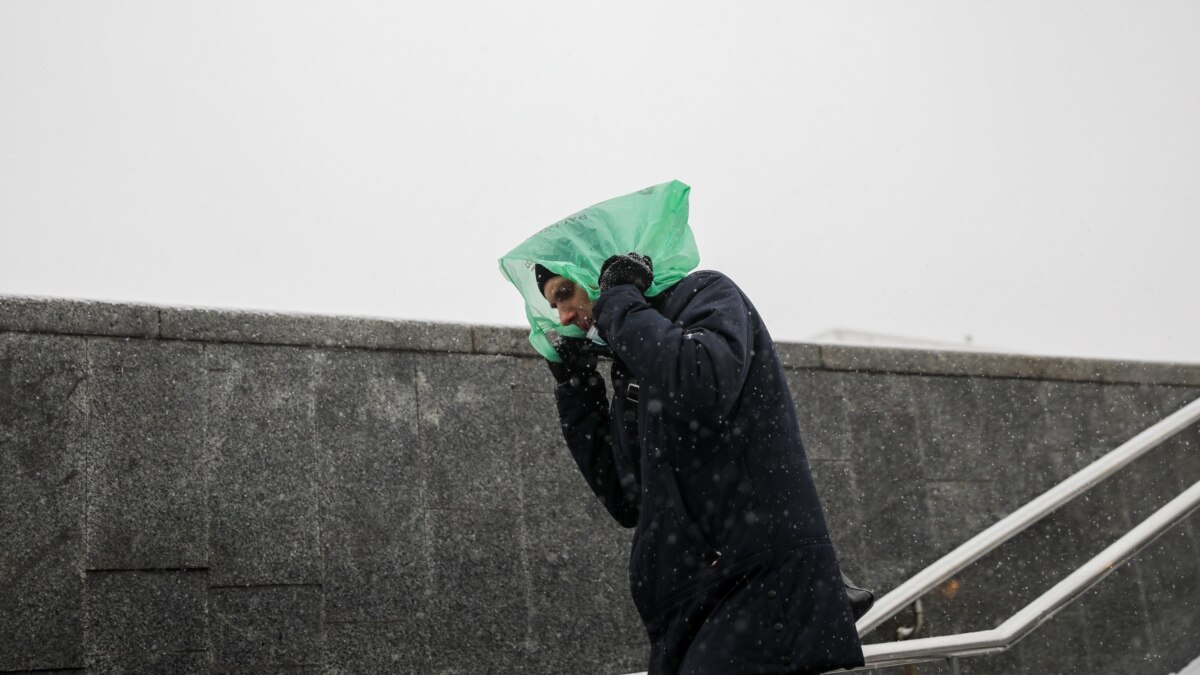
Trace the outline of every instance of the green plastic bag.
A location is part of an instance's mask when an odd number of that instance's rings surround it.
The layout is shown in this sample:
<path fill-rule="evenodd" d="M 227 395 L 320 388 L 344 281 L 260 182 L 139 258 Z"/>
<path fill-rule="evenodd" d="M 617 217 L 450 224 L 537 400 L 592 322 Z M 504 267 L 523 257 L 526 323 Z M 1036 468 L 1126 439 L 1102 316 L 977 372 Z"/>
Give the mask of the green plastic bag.
<path fill-rule="evenodd" d="M 585 288 L 593 301 L 599 296 L 598 279 L 600 267 L 609 256 L 635 251 L 651 257 L 655 279 L 645 295 L 653 297 L 677 282 L 698 266 L 699 255 L 688 221 L 689 186 L 676 180 L 599 203 L 552 224 L 523 242 L 499 260 L 501 273 L 521 292 L 531 329 L 530 342 L 541 355 L 554 362 L 562 361 L 547 336 L 547 332 L 569 337 L 584 337 L 579 327 L 559 325 L 557 315 L 538 289 L 533 265 L 539 264 Z"/>

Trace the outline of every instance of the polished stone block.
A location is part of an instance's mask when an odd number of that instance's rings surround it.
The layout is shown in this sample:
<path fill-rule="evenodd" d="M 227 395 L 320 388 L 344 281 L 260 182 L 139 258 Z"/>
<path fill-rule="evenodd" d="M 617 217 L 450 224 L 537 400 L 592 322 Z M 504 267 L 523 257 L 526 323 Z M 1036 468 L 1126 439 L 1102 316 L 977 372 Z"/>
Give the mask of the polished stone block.
<path fill-rule="evenodd" d="M 1008 458 L 990 448 L 992 439 L 987 436 L 988 427 L 982 421 L 992 416 L 988 401 L 980 399 L 978 390 L 970 379 L 959 377 L 928 378 L 913 377 L 907 381 L 920 391 L 916 400 L 916 424 L 921 436 L 921 449 L 926 478 L 933 481 L 989 481 L 1001 478 Z"/>
<path fill-rule="evenodd" d="M 100 571 L 87 573 L 85 582 L 86 602 L 85 620 L 89 669 L 113 662 L 136 664 L 153 661 L 165 654 L 201 651 L 208 649 L 206 636 L 210 623 L 206 598 L 208 575 L 201 571 Z"/>
<path fill-rule="evenodd" d="M 208 446 L 205 439 L 206 384 L 201 345 L 142 340 L 94 339 L 88 343 L 90 384 L 87 522 L 87 565 L 89 569 L 146 569 L 206 567 L 208 560 Z"/>
<path fill-rule="evenodd" d="M 846 433 L 847 425 L 846 415 L 849 405 L 842 387 L 843 374 L 819 370 L 797 370 L 788 372 L 787 377 L 790 391 L 795 404 L 802 442 L 809 459 L 845 459 L 851 456 L 852 448 Z"/>
<path fill-rule="evenodd" d="M 926 498 L 931 518 L 931 527 L 934 545 L 940 551 L 949 551 L 1001 520 L 1012 511 L 1011 487 L 1001 481 L 930 481 Z"/>
<path fill-rule="evenodd" d="M 916 485 L 891 491 L 865 506 L 862 525 L 862 562 L 858 564 L 863 571 L 857 581 L 869 587 L 880 589 L 892 588 L 941 556 L 945 552 L 934 548 L 930 514 L 927 506 L 924 486 Z"/>
<path fill-rule="evenodd" d="M 507 395 L 516 387 L 531 389 L 530 381 L 542 382 L 550 378 L 544 367 L 537 370 L 517 362 L 524 360 L 492 356 L 447 356 L 434 358 L 423 355 L 417 364 L 417 388 L 420 412 L 419 419 L 422 452 L 427 459 L 427 503 L 434 508 L 451 508 L 465 503 L 475 508 L 511 509 L 518 499 L 518 459 L 513 445 L 524 429 L 516 417 L 528 411 L 513 410 L 513 400 Z M 557 413 L 548 413 L 551 420 L 557 418 Z"/>
<path fill-rule="evenodd" d="M 417 400 L 412 359 L 408 355 L 385 352 L 319 352 L 315 358 L 315 420 L 321 479 L 321 528 L 326 619 L 332 621 L 409 620 L 420 607 L 428 575 L 428 543 L 425 538 L 422 505 L 425 481 L 417 428 Z"/>
<path fill-rule="evenodd" d="M 212 345 L 206 348 L 211 404 L 208 424 L 213 456 L 211 495 L 210 561 L 214 585 L 318 583 L 321 579 L 318 506 L 318 463 L 313 392 L 313 351 L 299 348 Z"/>
<path fill-rule="evenodd" d="M 923 390 L 903 376 L 887 375 L 878 376 L 848 373 L 841 377 L 842 390 L 846 403 L 844 432 L 851 449 L 849 455 L 855 462 L 860 477 L 869 477 L 876 494 L 902 488 L 926 477 L 922 444 L 924 440 L 919 414 Z"/>
<path fill-rule="evenodd" d="M 859 492 L 862 496 L 862 578 L 855 581 L 880 589 L 891 588 L 941 554 L 932 546 L 933 538 L 927 500 L 921 429 L 918 425 L 919 388 L 900 376 L 875 376 L 847 372 L 841 381 L 846 401 L 846 434 L 851 448 L 850 457 Z"/>
<path fill-rule="evenodd" d="M 810 463 L 813 478 L 825 516 L 830 536 L 844 571 L 857 579 L 863 565 L 868 564 L 863 555 L 863 540 L 860 525 L 863 521 L 862 508 L 864 500 L 851 462 L 840 460 L 814 460 Z"/>
<path fill-rule="evenodd" d="M 525 646 L 527 654 L 523 672 L 553 675 L 560 673 L 626 673 L 646 671 L 650 650 L 648 640 L 630 601 L 628 613 L 597 612 L 589 604 L 573 605 L 574 609 L 568 612 L 548 607 L 542 608 L 532 615 L 529 638 Z"/>
<path fill-rule="evenodd" d="M 525 427 L 516 442 L 521 462 L 524 527 L 522 534 L 529 577 L 533 582 L 528 592 L 530 632 L 525 645 L 529 672 L 548 673 L 575 672 L 632 672 L 644 669 L 648 651 L 645 634 L 629 596 L 628 559 L 632 531 L 623 528 L 613 519 L 584 481 L 563 441 L 551 395 L 516 393 L 516 410 Z"/>
<path fill-rule="evenodd" d="M 435 565 L 429 599 L 430 669 L 435 672 L 514 672 L 521 669 L 527 658 L 526 642 L 529 611 L 530 580 L 525 571 L 522 559 L 525 553 L 521 545 L 519 515 L 513 512 L 433 509 L 428 514 Z"/>
<path fill-rule="evenodd" d="M 427 648 L 428 628 L 422 621 L 388 622 L 373 622 L 325 623 L 325 633 L 324 672 L 330 675 L 352 675 L 360 673 L 429 673 Z M 414 618 L 423 619 L 425 614 L 419 613 Z"/>
<path fill-rule="evenodd" d="M 1155 672 L 1162 661 L 1153 641 L 1151 624 L 1140 617 L 1149 617 L 1149 610 L 1142 596 L 1137 566 L 1128 564 L 1118 568 L 1079 600 L 1078 605 L 1086 612 L 1089 625 L 1086 650 L 1090 672 L 1111 674 L 1126 673 Z"/>
<path fill-rule="evenodd" d="M 1195 658 L 1197 632 L 1200 628 L 1196 620 L 1200 615 L 1200 557 L 1195 554 L 1200 548 L 1195 532 L 1197 518 L 1194 513 L 1186 522 L 1168 532 L 1141 552 L 1129 563 L 1136 572 L 1144 598 L 1147 616 L 1153 617 L 1150 626 L 1151 648 L 1146 655 L 1149 664 L 1146 669 L 1155 672 L 1178 672 Z"/>
<path fill-rule="evenodd" d="M 217 587 L 209 589 L 209 634 L 215 670 L 257 670 L 265 667 L 320 665 L 323 652 L 321 637 L 321 590 L 319 586 L 281 586 Z"/>
<path fill-rule="evenodd" d="M 83 586 L 78 572 L 83 556 L 87 411 L 89 392 L 84 339 L 0 333 L 0 567 L 0 670 L 43 669 L 82 667 L 84 663 L 82 618 Z"/>

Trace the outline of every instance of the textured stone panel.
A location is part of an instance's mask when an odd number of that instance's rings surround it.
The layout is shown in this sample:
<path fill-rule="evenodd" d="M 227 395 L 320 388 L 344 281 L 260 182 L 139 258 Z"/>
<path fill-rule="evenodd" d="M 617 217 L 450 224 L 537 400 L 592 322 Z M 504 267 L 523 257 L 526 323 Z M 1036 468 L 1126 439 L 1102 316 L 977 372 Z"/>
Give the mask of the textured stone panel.
<path fill-rule="evenodd" d="M 1039 428 L 1034 431 L 1035 452 L 1026 458 L 1030 465 L 1024 468 L 1041 473 L 1047 480 L 1041 491 L 1050 487 L 1091 463 L 1114 448 L 1114 436 L 1106 419 L 1107 413 L 1102 386 L 1068 382 L 1042 382 L 1038 397 L 1043 402 L 1044 410 Z"/>
<path fill-rule="evenodd" d="M 931 518 L 926 503 L 926 493 L 923 485 L 915 484 L 888 493 L 865 508 L 862 526 L 862 560 L 871 562 L 860 564 L 865 568 L 860 583 L 876 589 L 890 589 L 938 558 L 945 552 L 934 549 L 930 523 Z"/>
<path fill-rule="evenodd" d="M 1136 566 L 1128 563 L 1115 571 L 1079 599 L 1078 604 L 1087 614 L 1089 625 L 1087 644 L 1090 672 L 1110 674 L 1157 672 L 1152 655 L 1155 651 L 1148 623 L 1149 614 L 1143 600 Z"/>
<path fill-rule="evenodd" d="M 321 640 L 321 590 L 319 586 L 254 586 L 250 587 L 220 587 L 209 589 L 209 599 L 212 618 L 209 623 L 214 669 L 221 671 L 245 670 L 256 671 L 264 667 L 319 665 L 324 647 Z"/>
<path fill-rule="evenodd" d="M 867 375 L 847 373 L 840 378 L 846 407 L 845 417 L 851 450 L 850 456 L 858 464 L 859 476 L 870 476 L 877 481 L 873 486 L 880 491 L 885 491 L 925 478 L 922 448 L 923 435 L 918 412 L 925 390 L 913 384 L 912 378 L 892 375 Z"/>
<path fill-rule="evenodd" d="M 354 675 L 360 673 L 429 673 L 426 643 L 428 639 L 428 630 L 424 623 L 407 622 L 371 622 L 325 623 L 325 672 L 329 675 Z"/>
<path fill-rule="evenodd" d="M 435 563 L 430 604 L 430 665 L 433 672 L 460 673 L 518 672 L 526 661 L 529 632 L 528 594 L 530 589 L 522 559 L 525 554 L 519 534 L 519 515 L 514 512 L 463 510 L 429 510 L 428 515 Z"/>
<path fill-rule="evenodd" d="M 0 296 L 0 331 L 86 335 L 143 337 L 147 338 L 156 337 L 158 333 L 159 308 L 146 305 L 60 299 Z"/>
<path fill-rule="evenodd" d="M 796 405 L 798 422 L 806 454 L 810 459 L 845 459 L 851 456 L 852 447 L 847 430 L 846 415 L 848 404 L 841 385 L 842 374 L 828 371 L 812 370 L 788 371 L 787 379 L 792 396 Z"/>
<path fill-rule="evenodd" d="M 946 481 L 987 481 L 1001 478 L 1008 459 L 1000 453 L 990 451 L 991 439 L 986 435 L 989 430 L 986 419 L 994 416 L 986 401 L 980 400 L 978 390 L 969 378 L 953 377 L 934 378 L 913 377 L 907 380 L 920 389 L 921 394 L 916 407 L 917 426 L 922 436 L 922 453 L 926 479 Z"/>
<path fill-rule="evenodd" d="M 862 577 L 860 573 L 870 560 L 865 560 L 862 551 L 862 497 L 851 462 L 836 460 L 813 460 L 810 465 L 831 538 L 843 569 L 856 580 Z"/>
<path fill-rule="evenodd" d="M 214 585 L 319 583 L 320 579 L 320 550 L 318 532 L 318 467 L 313 406 L 312 351 L 300 348 L 209 346 L 207 350 L 213 401 L 208 425 L 213 444 L 214 462 L 211 496 L 211 565 Z"/>
<path fill-rule="evenodd" d="M 465 507 L 497 509 L 514 507 L 518 497 L 517 455 L 514 449 L 514 441 L 521 429 L 514 419 L 510 398 L 506 395 L 518 380 L 533 378 L 540 382 L 545 374 L 519 364 L 522 360 L 501 357 L 448 355 L 440 357 L 421 356 L 417 365 L 421 448 L 427 459 L 428 505 L 437 508 Z"/>
<path fill-rule="evenodd" d="M 1003 482 L 983 481 L 930 481 L 928 485 L 927 504 L 932 518 L 931 527 L 934 545 L 938 550 L 947 552 L 960 545 L 1002 519 L 1011 512 L 1009 486 Z"/>
<path fill-rule="evenodd" d="M 645 633 L 629 595 L 628 559 L 632 530 L 620 527 L 590 490 L 573 461 L 563 439 L 552 394 L 516 393 L 514 397 L 514 416 L 523 431 L 515 439 L 520 456 L 525 526 L 522 537 L 529 577 L 534 581 L 529 591 L 530 633 L 526 646 L 529 672 L 548 673 L 577 672 L 630 672 L 644 670 L 648 649 Z"/>
<path fill-rule="evenodd" d="M 900 376 L 874 376 L 846 373 L 842 382 L 847 408 L 846 418 L 854 472 L 862 496 L 862 559 L 873 561 L 857 582 L 879 589 L 891 588 L 941 554 L 933 549 L 921 447 L 922 439 L 916 413 L 920 391 Z"/>
<path fill-rule="evenodd" d="M 1200 397 L 1200 387 L 1195 386 L 1189 387 L 1166 387 L 1145 385 L 1142 388 L 1150 398 L 1156 401 L 1155 408 L 1156 416 L 1160 418 L 1177 411 Z"/>
<path fill-rule="evenodd" d="M 515 392 L 511 396 L 509 406 L 515 428 L 519 430 L 513 437 L 513 450 L 519 464 L 522 504 L 527 516 L 544 517 L 551 521 L 567 522 L 584 529 L 590 529 L 593 523 L 601 519 L 615 523 L 598 497 L 594 495 L 579 471 L 564 440 L 553 395 L 549 393 L 536 393 Z"/>
<path fill-rule="evenodd" d="M 1130 564 L 1134 566 L 1141 581 L 1151 626 L 1152 649 L 1147 655 L 1150 664 L 1146 671 L 1164 673 L 1177 672 L 1197 657 L 1197 641 L 1200 635 L 1200 565 L 1196 538 L 1190 528 L 1177 526 L 1141 552 Z M 1189 519 L 1194 524 L 1199 520 L 1194 513 Z"/>
<path fill-rule="evenodd" d="M 530 631 L 525 647 L 531 664 L 538 664 L 539 672 L 631 672 L 644 669 L 648 650 L 645 634 L 630 597 L 628 566 L 631 531 L 622 528 L 601 509 L 582 518 L 574 514 L 566 518 L 556 518 L 548 513 L 531 513 L 526 517 L 525 558 L 531 584 L 528 593 Z M 582 635 L 591 635 L 587 642 L 579 641 Z"/>
<path fill-rule="evenodd" d="M 89 572 L 86 577 L 86 622 L 88 667 L 96 667 L 116 661 L 133 665 L 152 662 L 164 654 L 207 650 L 208 615 L 206 609 L 206 573 L 199 571 L 128 571 L 114 572 Z"/>
<path fill-rule="evenodd" d="M 577 585 L 581 580 L 607 578 L 614 569 L 620 582 L 622 602 L 628 594 L 626 574 L 631 530 L 623 528 L 614 520 L 584 480 L 563 440 L 552 395 L 513 393 L 514 418 L 522 431 L 516 436 L 515 447 L 520 464 L 521 492 L 525 523 L 523 535 L 526 548 L 531 551 L 529 565 L 545 564 L 558 568 L 567 576 L 580 575 L 569 582 Z"/>
<path fill-rule="evenodd" d="M 315 395 L 316 431 L 320 447 L 322 486 L 322 539 L 327 618 L 333 621 L 403 619 L 410 621 L 422 602 L 427 576 L 427 546 L 420 507 L 424 485 L 417 433 L 417 405 L 413 362 L 407 355 L 384 352 L 321 352 L 316 355 Z"/>
<path fill-rule="evenodd" d="M 140 569 L 205 567 L 208 559 L 207 474 L 205 431 L 206 390 L 202 348 L 198 345 L 142 340 L 96 339 L 89 342 L 91 389 L 87 516 L 87 564 L 90 569 Z"/>
<path fill-rule="evenodd" d="M 532 619 L 531 637 L 525 646 L 527 653 L 521 672 L 554 675 L 561 673 L 593 673 L 597 674 L 642 672 L 646 670 L 650 651 L 645 631 L 636 617 L 636 612 L 622 621 L 614 621 L 614 617 L 606 612 L 597 612 L 587 605 L 576 605 L 569 611 L 560 610 L 558 618 L 547 612 L 538 612 Z"/>
<path fill-rule="evenodd" d="M 85 343 L 82 339 L 0 333 L 0 565 L 0 670 L 37 669 L 82 667 L 82 582 L 78 573 L 83 551 L 84 468 L 87 396 Z"/>
<path fill-rule="evenodd" d="M 923 598 L 926 629 L 931 636 L 952 634 L 994 628 L 1010 615 L 1012 610 L 1007 600 L 1012 591 L 1010 585 L 1013 580 L 997 573 L 991 565 L 971 566 L 937 586 Z M 912 624 L 910 619 L 905 625 Z"/>
<path fill-rule="evenodd" d="M 1171 437 L 1126 468 L 1117 480 L 1122 481 L 1117 489 L 1121 494 L 1131 524 L 1138 523 L 1200 479 L 1200 424 L 1195 424 Z M 1111 386 L 1105 390 L 1106 398 L 1129 411 L 1125 416 L 1136 422 L 1135 427 L 1148 427 L 1175 411 L 1194 398 L 1197 392 L 1139 386 Z"/>
<path fill-rule="evenodd" d="M 1044 455 L 1048 450 L 1046 435 L 1046 393 L 1040 382 L 1030 380 L 971 378 L 970 396 L 977 414 L 973 422 L 983 440 L 978 449 L 988 470 L 975 473 L 984 480 L 1002 483 L 1005 488 L 1001 501 L 1006 512 L 1010 512 L 1056 482 L 1057 474 L 1048 475 L 1041 469 L 1047 465 Z"/>
<path fill-rule="evenodd" d="M 1040 674 L 1045 673 L 1057 673 L 1085 675 L 1090 672 L 1087 638 L 1090 628 L 1087 612 L 1077 605 L 1066 608 L 1022 640 L 1008 652 L 1000 655 L 1012 659 L 1004 668 L 999 668 L 1000 663 L 988 661 L 983 664 L 990 667 L 986 670 L 976 669 L 969 672 Z"/>

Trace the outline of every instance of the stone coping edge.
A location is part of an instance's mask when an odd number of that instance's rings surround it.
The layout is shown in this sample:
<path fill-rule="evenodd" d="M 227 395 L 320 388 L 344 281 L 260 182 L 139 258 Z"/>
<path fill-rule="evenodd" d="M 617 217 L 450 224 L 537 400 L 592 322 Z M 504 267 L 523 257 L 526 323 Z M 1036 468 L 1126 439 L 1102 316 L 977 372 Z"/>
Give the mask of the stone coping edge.
<path fill-rule="evenodd" d="M 0 295 L 0 331 L 6 332 L 142 338 L 214 342 L 526 356 L 538 356 L 527 341 L 527 328 L 358 317 L 179 307 L 39 297 Z M 779 342 L 776 346 L 785 368 L 953 376 L 967 376 L 1200 386 L 1200 364 L 1184 364 L 961 351 Z"/>

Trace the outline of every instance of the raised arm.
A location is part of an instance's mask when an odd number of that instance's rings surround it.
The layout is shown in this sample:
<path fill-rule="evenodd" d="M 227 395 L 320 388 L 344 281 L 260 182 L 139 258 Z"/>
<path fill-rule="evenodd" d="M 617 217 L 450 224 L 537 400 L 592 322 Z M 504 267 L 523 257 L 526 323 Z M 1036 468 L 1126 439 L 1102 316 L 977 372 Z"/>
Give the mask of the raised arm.
<path fill-rule="evenodd" d="M 555 374 L 559 382 L 554 391 L 564 437 L 570 452 L 586 482 L 618 523 L 625 527 L 634 527 L 639 519 L 635 495 L 629 495 L 621 484 L 613 453 L 609 408 L 605 385 L 592 359 L 588 366 L 571 373 Z"/>
<path fill-rule="evenodd" d="M 725 276 L 715 272 L 703 272 L 704 278 L 693 288 L 678 292 L 694 292 L 675 322 L 660 314 L 633 284 L 622 284 L 604 291 L 594 305 L 595 322 L 602 337 L 643 386 L 650 385 L 666 397 L 664 404 L 672 409 L 676 417 L 683 415 L 712 418 L 727 418 L 741 393 L 752 356 L 753 335 L 750 307 L 735 284 Z"/>

